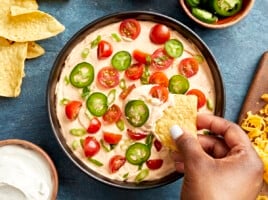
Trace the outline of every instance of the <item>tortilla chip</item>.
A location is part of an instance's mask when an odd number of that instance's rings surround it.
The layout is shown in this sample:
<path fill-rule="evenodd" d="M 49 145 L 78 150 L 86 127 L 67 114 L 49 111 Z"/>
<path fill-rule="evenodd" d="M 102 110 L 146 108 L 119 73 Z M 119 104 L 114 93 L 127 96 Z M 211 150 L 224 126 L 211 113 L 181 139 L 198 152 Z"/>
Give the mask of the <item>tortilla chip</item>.
<path fill-rule="evenodd" d="M 11 5 L 13 5 L 25 8 L 32 9 L 38 9 L 38 5 L 36 1 L 37 0 L 4 0 L 6 1 Z"/>
<path fill-rule="evenodd" d="M 10 45 L 10 41 L 2 37 L 0 37 L 0 46 L 9 46 Z"/>
<path fill-rule="evenodd" d="M 0 63 L 0 96 L 11 97 L 16 97 L 20 94 L 21 88 L 22 79 L 24 75 L 24 62 L 26 58 L 27 54 L 27 43 L 14 43 L 14 44 L 7 46 L 1 46 L 0 44 L 0 58 L 1 62 Z"/>
<path fill-rule="evenodd" d="M 27 59 L 29 59 L 36 58 L 44 54 L 45 52 L 44 48 L 43 48 L 38 44 L 34 42 L 28 42 L 27 55 Z"/>
<path fill-rule="evenodd" d="M 163 145 L 173 150 L 177 150 L 175 143 L 171 137 L 170 132 L 170 128 L 174 125 L 178 125 L 182 128 L 196 135 L 197 133 L 196 123 L 197 113 L 197 97 L 193 95 L 180 95 L 180 94 L 174 96 L 175 100 L 175 105 L 164 110 L 164 113 L 162 117 L 156 121 L 155 134 L 157 138 L 161 141 Z"/>
<path fill-rule="evenodd" d="M 12 41 L 23 42 L 40 40 L 48 38 L 56 35 L 64 31 L 65 27 L 60 23 L 56 19 L 50 15 L 44 12 L 38 10 L 25 8 L 17 6 L 6 6 L 6 4 L 0 4 L 0 17 L 2 18 L 0 21 L 0 36 L 8 39 Z"/>

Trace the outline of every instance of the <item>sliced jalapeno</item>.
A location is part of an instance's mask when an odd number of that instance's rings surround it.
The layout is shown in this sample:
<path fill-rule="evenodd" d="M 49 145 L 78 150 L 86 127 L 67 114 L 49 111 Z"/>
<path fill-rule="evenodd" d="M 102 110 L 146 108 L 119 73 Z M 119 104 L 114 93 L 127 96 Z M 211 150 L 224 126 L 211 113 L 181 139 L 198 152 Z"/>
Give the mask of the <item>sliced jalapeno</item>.
<path fill-rule="evenodd" d="M 164 46 L 165 49 L 167 54 L 172 57 L 175 58 L 180 57 L 182 55 L 183 51 L 184 48 L 182 43 L 179 40 L 175 39 L 171 39 L 167 41 Z"/>
<path fill-rule="evenodd" d="M 88 98 L 86 104 L 88 109 L 92 115 L 99 117 L 103 115 L 107 110 L 108 109 L 108 105 L 107 100 L 108 102 L 106 95 L 103 95 L 105 94 L 98 92 L 94 92 L 96 93 L 92 93 Z"/>
<path fill-rule="evenodd" d="M 121 71 L 125 70 L 130 66 L 131 62 L 131 56 L 129 52 L 125 51 L 120 51 L 116 53 L 112 58 L 112 66 L 118 70 Z"/>
<path fill-rule="evenodd" d="M 147 161 L 150 156 L 150 150 L 146 144 L 140 143 L 135 143 L 130 146 L 129 147 L 126 152 L 126 158 L 128 162 L 134 165 L 140 165 L 145 162 Z"/>
<path fill-rule="evenodd" d="M 189 85 L 189 80 L 185 77 L 182 75 L 175 75 L 171 77 L 169 81 L 169 84 L 168 88 L 171 93 L 178 94 L 183 94 L 189 89 L 190 83 Z"/>
<path fill-rule="evenodd" d="M 149 109 L 145 103 L 141 100 L 132 100 L 128 102 L 125 107 L 125 115 L 127 120 L 132 126 L 136 127 L 140 127 L 145 124 L 149 117 Z"/>
<path fill-rule="evenodd" d="M 69 79 L 71 83 L 74 87 L 81 88 L 87 87 L 88 86 L 93 82 L 94 78 L 94 69 L 92 65 L 86 62 L 82 62 L 82 63 L 77 64 L 71 72 L 70 75 Z"/>
<path fill-rule="evenodd" d="M 231 16 L 235 14 L 241 10 L 242 6 L 242 0 L 213 0 L 209 1 L 211 2 L 213 10 L 219 15 L 225 17 Z"/>
<path fill-rule="evenodd" d="M 204 22 L 209 23 L 214 23 L 218 21 L 218 17 L 214 15 L 210 12 L 206 10 L 194 7 L 192 9 L 192 13 L 195 17 Z"/>

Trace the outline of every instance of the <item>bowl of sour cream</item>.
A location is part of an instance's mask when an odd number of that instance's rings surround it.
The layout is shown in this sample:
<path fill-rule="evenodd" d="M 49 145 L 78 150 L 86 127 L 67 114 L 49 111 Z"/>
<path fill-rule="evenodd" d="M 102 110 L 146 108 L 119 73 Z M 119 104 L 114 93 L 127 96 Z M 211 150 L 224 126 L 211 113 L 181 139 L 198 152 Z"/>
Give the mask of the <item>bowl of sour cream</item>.
<path fill-rule="evenodd" d="M 30 142 L 24 140 L 14 139 L 9 139 L 0 141 L 0 199 L 19 200 L 30 200 L 34 199 L 43 200 L 55 200 L 57 195 L 58 187 L 58 177 L 56 169 L 52 161 L 45 151 L 36 145 Z"/>

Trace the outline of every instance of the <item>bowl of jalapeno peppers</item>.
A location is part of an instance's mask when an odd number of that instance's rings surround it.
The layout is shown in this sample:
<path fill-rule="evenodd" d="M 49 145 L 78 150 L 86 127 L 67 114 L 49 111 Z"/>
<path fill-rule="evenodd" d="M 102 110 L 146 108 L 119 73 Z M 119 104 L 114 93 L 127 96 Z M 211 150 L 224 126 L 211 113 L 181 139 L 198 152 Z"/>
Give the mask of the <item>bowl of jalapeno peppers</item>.
<path fill-rule="evenodd" d="M 247 16 L 254 4 L 254 0 L 179 0 L 181 6 L 187 15 L 193 20 L 200 25 L 207 28 L 218 29 L 226 28 L 231 26 L 239 22 Z"/>

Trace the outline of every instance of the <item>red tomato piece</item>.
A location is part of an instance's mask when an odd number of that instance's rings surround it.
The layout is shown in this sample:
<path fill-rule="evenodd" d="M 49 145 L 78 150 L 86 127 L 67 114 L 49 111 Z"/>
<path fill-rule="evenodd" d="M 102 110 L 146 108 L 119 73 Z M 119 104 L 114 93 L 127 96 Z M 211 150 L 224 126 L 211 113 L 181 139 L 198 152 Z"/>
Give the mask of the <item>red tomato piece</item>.
<path fill-rule="evenodd" d="M 115 104 L 114 104 L 110 107 L 109 107 L 105 114 L 102 116 L 103 120 L 108 123 L 113 123 L 119 121 L 119 120 L 122 115 L 122 114 L 121 110 L 119 106 Z"/>
<path fill-rule="evenodd" d="M 125 74 L 127 78 L 131 80 L 135 80 L 140 79 L 141 75 L 142 76 L 144 68 L 144 64 L 140 63 L 137 63 L 133 64 L 129 67 L 126 69 Z"/>
<path fill-rule="evenodd" d="M 112 53 L 113 52 L 112 45 L 108 42 L 104 40 L 101 40 L 98 44 L 97 53 L 98 59 L 101 59 L 109 57 Z"/>
<path fill-rule="evenodd" d="M 90 118 L 90 122 L 88 127 L 87 130 L 88 133 L 94 133 L 98 132 L 101 126 L 101 122 L 100 121 L 97 117 L 93 117 L 91 120 Z"/>
<path fill-rule="evenodd" d="M 159 85 L 156 85 L 152 87 L 150 91 L 150 95 L 155 98 L 158 98 L 160 101 L 165 102 L 169 99 L 168 98 L 169 92 L 167 88 Z"/>
<path fill-rule="evenodd" d="M 172 64 L 174 59 L 167 55 L 164 49 L 165 48 L 160 48 L 158 49 L 152 54 L 151 59 L 151 66 L 158 70 L 163 70 L 168 68 Z"/>
<path fill-rule="evenodd" d="M 87 137 L 86 137 L 83 144 L 84 152 L 86 157 L 91 157 L 98 153 L 100 149 L 100 143 L 95 139 L 97 138 L 89 136 Z"/>
<path fill-rule="evenodd" d="M 197 107 L 198 109 L 202 107 L 206 104 L 206 97 L 205 95 L 201 90 L 197 89 L 193 89 L 189 90 L 186 94 L 189 95 L 193 95 L 197 96 L 198 100 L 198 104 Z"/>
<path fill-rule="evenodd" d="M 127 133 L 129 137 L 133 140 L 139 140 L 143 139 L 147 137 L 147 134 L 143 133 L 134 132 L 133 130 L 127 129 Z"/>
<path fill-rule="evenodd" d="M 154 146 L 158 152 L 162 149 L 162 144 L 159 140 L 155 139 L 154 142 Z"/>
<path fill-rule="evenodd" d="M 98 72 L 97 79 L 100 85 L 104 87 L 105 88 L 112 88 L 118 85 L 120 80 L 119 79 L 119 71 L 116 69 L 112 67 L 104 67 Z"/>
<path fill-rule="evenodd" d="M 126 160 L 127 159 L 123 156 L 119 155 L 115 155 L 110 159 L 109 164 L 109 168 L 111 172 L 111 173 L 115 173 L 117 171 L 125 164 Z"/>
<path fill-rule="evenodd" d="M 149 159 L 151 160 L 147 160 L 146 163 L 146 164 L 149 169 L 155 170 L 161 168 L 162 164 L 163 164 L 163 160 L 161 159 Z"/>
<path fill-rule="evenodd" d="M 119 28 L 119 31 L 122 36 L 125 37 L 129 38 L 133 40 L 137 38 L 139 36 L 141 29 L 140 23 L 135 19 L 126 19 L 122 21 Z"/>
<path fill-rule="evenodd" d="M 181 74 L 189 78 L 190 77 L 194 76 L 198 71 L 199 70 L 199 66 L 198 61 L 194 58 L 183 58 L 185 59 L 181 60 L 178 66 L 178 69 L 180 73 Z"/>
<path fill-rule="evenodd" d="M 122 136 L 121 134 L 117 134 L 108 132 L 103 132 L 103 137 L 104 141 L 108 143 L 109 144 L 118 144 L 122 137 Z"/>
<path fill-rule="evenodd" d="M 148 58 L 150 58 L 150 55 L 149 54 L 136 49 L 136 50 L 133 51 L 132 55 L 135 60 L 140 63 L 147 64 L 148 62 Z"/>
<path fill-rule="evenodd" d="M 149 83 L 152 84 L 157 84 L 161 86 L 168 87 L 169 83 L 169 81 L 168 77 L 165 75 L 166 74 L 160 71 L 156 71 L 158 72 L 154 72 L 149 78 Z"/>
<path fill-rule="evenodd" d="M 168 27 L 162 24 L 158 24 L 154 25 L 151 29 L 150 34 L 150 39 L 153 43 L 158 44 L 164 44 L 168 39 L 169 41 L 170 35 L 170 31 Z"/>
<path fill-rule="evenodd" d="M 120 93 L 119 97 L 123 100 L 130 94 L 132 90 L 136 88 L 135 84 L 133 84 L 129 86 Z"/>
<path fill-rule="evenodd" d="M 70 120 L 75 120 L 77 117 L 79 112 L 82 105 L 82 102 L 74 100 L 75 101 L 70 101 L 65 107 L 65 111 L 66 117 Z"/>

